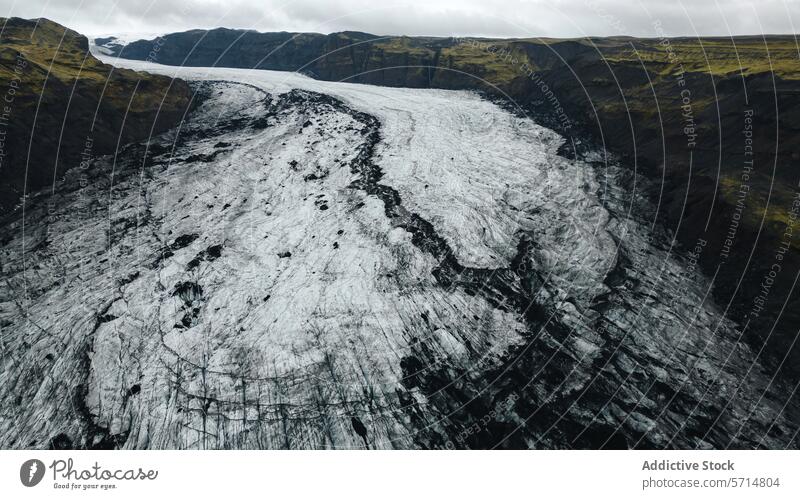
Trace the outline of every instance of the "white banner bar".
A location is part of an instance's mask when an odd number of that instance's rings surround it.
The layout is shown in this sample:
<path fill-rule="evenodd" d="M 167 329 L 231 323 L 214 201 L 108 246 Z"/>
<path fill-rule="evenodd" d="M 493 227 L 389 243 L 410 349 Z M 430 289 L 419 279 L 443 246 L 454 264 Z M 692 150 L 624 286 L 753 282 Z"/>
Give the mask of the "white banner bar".
<path fill-rule="evenodd" d="M 724 497 L 728 499 L 735 497 L 800 497 L 800 451 L 369 451 L 205 451 L 0 451 L 0 497 L 16 498 L 87 497 L 127 498 L 164 497 L 285 497 L 409 498 L 414 497 L 486 498 L 497 497 L 544 497 L 553 494 L 570 498 L 582 493 L 602 497 Z"/>

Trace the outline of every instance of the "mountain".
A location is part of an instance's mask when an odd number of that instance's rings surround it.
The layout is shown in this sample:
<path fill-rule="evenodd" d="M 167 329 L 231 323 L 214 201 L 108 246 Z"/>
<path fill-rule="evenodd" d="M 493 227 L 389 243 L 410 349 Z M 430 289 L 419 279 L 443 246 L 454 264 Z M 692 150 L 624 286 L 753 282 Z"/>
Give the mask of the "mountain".
<path fill-rule="evenodd" d="M 172 65 L 268 69 L 300 72 L 317 79 L 402 87 L 476 90 L 565 135 L 568 146 L 584 147 L 589 143 L 621 160 L 629 170 L 652 182 L 628 187 L 647 196 L 657 208 L 650 223 L 665 226 L 683 251 L 692 252 L 697 263 L 713 281 L 713 293 L 726 314 L 744 326 L 743 338 L 792 378 L 800 377 L 800 348 L 795 347 L 796 330 L 800 329 L 800 305 L 794 284 L 800 268 L 800 244 L 796 235 L 797 189 L 800 178 L 800 61 L 794 36 L 761 36 L 722 38 L 676 38 L 492 39 L 377 36 L 365 33 L 346 32 L 327 35 L 302 33 L 261 33 L 253 31 L 216 29 L 188 31 L 122 45 L 104 39 L 108 53 L 120 57 Z"/>
<path fill-rule="evenodd" d="M 191 95 L 187 83 L 162 76 L 149 75 L 114 68 L 101 62 L 90 53 L 88 38 L 47 19 L 26 20 L 18 18 L 0 19 L 0 93 L 4 99 L 0 124 L 2 155 L 0 183 L 0 215 L 6 214 L 17 206 L 24 195 L 56 184 L 68 169 L 82 166 L 89 157 L 113 153 L 120 145 L 144 139 L 178 124 L 189 104 Z"/>
<path fill-rule="evenodd" d="M 195 31 L 129 43 L 110 37 L 94 40 L 92 56 L 87 39 L 51 22 L 10 19 L 3 34 L 5 83 L 1 144 L 10 200 L 25 190 L 24 210 L 9 209 L 0 223 L 0 449 L 433 448 L 798 448 L 800 427 L 797 278 L 800 267 L 796 231 L 797 60 L 792 38 L 506 40 L 379 37 L 364 33 L 298 34 L 227 30 Z"/>

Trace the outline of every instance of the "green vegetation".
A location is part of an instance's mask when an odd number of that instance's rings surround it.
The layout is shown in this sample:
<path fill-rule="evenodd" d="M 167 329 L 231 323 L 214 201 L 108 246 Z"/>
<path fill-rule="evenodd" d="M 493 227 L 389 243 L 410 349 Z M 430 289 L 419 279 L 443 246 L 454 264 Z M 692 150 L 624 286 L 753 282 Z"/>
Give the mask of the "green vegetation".
<path fill-rule="evenodd" d="M 108 104 L 126 109 L 130 100 L 132 111 L 143 111 L 151 108 L 153 104 L 160 101 L 171 81 L 167 78 L 154 76 L 123 69 L 117 69 L 102 63 L 90 54 L 87 39 L 78 33 L 46 19 L 33 20 L 9 19 L 0 18 L 2 29 L 0 36 L 0 82 L 14 78 L 16 58 L 21 55 L 28 65 L 20 85 L 26 93 L 40 94 L 47 83 L 57 82 L 65 86 L 79 85 L 105 87 L 102 98 Z M 131 101 L 132 89 L 139 82 L 146 82 L 139 86 Z"/>
<path fill-rule="evenodd" d="M 78 165 L 88 139 L 92 145 L 91 155 L 107 154 L 114 151 L 118 142 L 125 143 L 146 139 L 152 132 L 157 133 L 177 123 L 190 101 L 190 90 L 183 81 L 120 69 L 102 63 L 90 54 L 88 41 L 84 36 L 46 19 L 31 20 L 0 18 L 0 94 L 4 100 L 3 120 L 0 124 L 4 135 L 0 182 L 0 214 L 13 208 L 23 195 L 23 189 L 27 187 L 27 193 L 50 184 L 68 169 Z"/>

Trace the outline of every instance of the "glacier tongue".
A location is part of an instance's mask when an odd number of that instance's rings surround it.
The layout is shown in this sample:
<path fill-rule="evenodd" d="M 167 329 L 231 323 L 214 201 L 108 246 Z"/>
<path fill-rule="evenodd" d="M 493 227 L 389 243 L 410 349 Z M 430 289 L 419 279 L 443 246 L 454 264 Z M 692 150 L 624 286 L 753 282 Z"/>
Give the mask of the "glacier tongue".
<path fill-rule="evenodd" d="M 51 199 L 44 193 L 30 201 L 25 216 L 3 227 L 2 344 L 0 443 L 2 447 L 247 448 L 579 447 L 622 446 L 772 446 L 775 434 L 796 431 L 786 399 L 706 295 L 707 285 L 632 216 L 618 167 L 567 160 L 556 153 L 563 139 L 470 93 L 400 89 L 320 82 L 297 75 L 264 71 L 164 67 L 133 61 L 114 62 L 195 80 L 204 99 L 179 130 L 94 162 L 87 173 L 73 169 Z M 81 188 L 82 173 L 97 181 Z"/>

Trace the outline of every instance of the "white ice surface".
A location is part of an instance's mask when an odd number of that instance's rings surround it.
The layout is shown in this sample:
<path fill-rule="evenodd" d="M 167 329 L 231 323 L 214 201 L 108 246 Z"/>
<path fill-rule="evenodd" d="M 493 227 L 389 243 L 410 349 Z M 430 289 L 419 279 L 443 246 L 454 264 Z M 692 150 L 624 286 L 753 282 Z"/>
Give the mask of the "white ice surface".
<path fill-rule="evenodd" d="M 178 67 L 100 56 L 106 62 L 124 67 L 193 80 L 227 80 L 251 84 L 273 94 L 302 89 L 335 96 L 354 108 L 378 117 L 382 124 L 382 141 L 376 161 L 385 173 L 382 182 L 399 191 L 406 207 L 427 219 L 447 241 L 463 265 L 492 269 L 507 266 L 515 251 L 520 230 L 536 231 L 543 255 L 552 264 L 553 277 L 580 289 L 586 288 L 590 295 L 599 292 L 596 280 L 614 264 L 614 244 L 603 229 L 608 216 L 594 194 L 599 189 L 592 172 L 579 162 L 569 162 L 555 153 L 564 140 L 555 133 L 524 118 L 519 118 L 472 92 L 395 88 L 337 82 L 318 81 L 297 73 L 243 69 Z M 540 210 L 542 219 L 530 215 Z M 581 267 L 581 273 L 570 272 L 575 267 Z"/>

